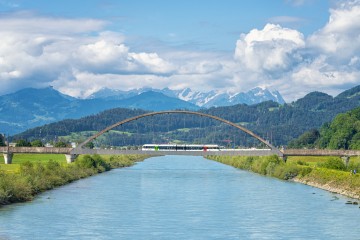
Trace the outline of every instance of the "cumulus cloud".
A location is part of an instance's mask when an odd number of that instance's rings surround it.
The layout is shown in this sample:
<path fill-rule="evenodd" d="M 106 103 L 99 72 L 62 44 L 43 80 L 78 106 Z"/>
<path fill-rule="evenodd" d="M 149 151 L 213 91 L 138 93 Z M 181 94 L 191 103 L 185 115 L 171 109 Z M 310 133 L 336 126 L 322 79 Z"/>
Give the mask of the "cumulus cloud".
<path fill-rule="evenodd" d="M 309 39 L 309 46 L 313 47 L 323 53 L 340 60 L 347 60 L 355 55 L 359 56 L 360 50 L 360 0 L 356 0 L 354 1 L 344 2 L 336 9 L 330 9 L 330 17 L 328 23 L 321 29 L 312 35 Z"/>
<path fill-rule="evenodd" d="M 126 90 L 148 86 L 159 88 L 169 87 L 175 89 L 190 87 L 196 90 L 208 91 L 215 89 L 232 92 L 245 91 L 257 86 L 261 86 L 279 90 L 288 102 L 304 96 L 307 92 L 317 90 L 335 94 L 351 86 L 359 84 L 360 74 L 360 0 L 341 1 L 341 2 L 331 10 L 329 20 L 324 27 L 307 37 L 297 30 L 282 26 L 281 23 L 301 20 L 290 17 L 277 17 L 260 29 L 255 29 L 240 35 L 233 55 L 225 53 L 175 49 L 168 46 L 146 52 L 146 46 L 140 51 L 133 51 L 123 34 L 106 30 L 107 22 L 94 19 L 68 19 L 44 17 L 25 12 L 4 15 L 0 16 L 0 82 L 0 95 L 25 87 L 43 87 L 51 85 L 64 93 L 78 97 L 85 97 L 104 87 Z M 287 1 L 294 5 L 305 4 L 307 1 Z"/>
<path fill-rule="evenodd" d="M 305 44 L 303 35 L 298 31 L 286 28 L 282 28 L 280 25 L 268 24 L 261 30 L 254 29 L 250 33 L 241 35 L 239 40 L 237 41 L 235 53 L 235 58 L 249 69 L 255 71 L 267 71 L 271 72 L 280 71 L 285 71 L 295 63 L 301 61 L 301 57 L 295 53 L 297 50 L 303 48 Z"/>
<path fill-rule="evenodd" d="M 309 91 L 325 91 L 335 94 L 346 88 L 360 83 L 360 0 L 352 0 L 350 1 L 343 1 L 335 8 L 331 9 L 328 23 L 322 28 L 306 38 L 298 31 L 273 24 L 268 24 L 261 30 L 255 29 L 246 34 L 242 34 L 237 42 L 234 59 L 238 62 L 238 70 L 234 77 L 237 86 L 247 86 L 261 85 L 278 89 L 289 100 L 293 100 L 302 96 Z"/>
<path fill-rule="evenodd" d="M 50 85 L 55 81 L 61 81 L 64 86 L 68 86 L 68 82 L 76 81 L 79 77 L 70 75 L 76 72 L 89 72 L 94 75 L 107 74 L 143 75 L 148 74 L 171 74 L 175 68 L 170 62 L 162 58 L 158 53 L 150 52 L 132 52 L 124 42 L 124 37 L 120 34 L 112 32 L 102 31 L 106 22 L 90 19 L 58 19 L 34 16 L 30 14 L 19 13 L 14 15 L 8 15 L 0 17 L 0 80 L 3 86 L 0 90 L 0 94 L 24 87 L 42 87 Z M 83 96 L 80 91 L 76 96 Z"/>

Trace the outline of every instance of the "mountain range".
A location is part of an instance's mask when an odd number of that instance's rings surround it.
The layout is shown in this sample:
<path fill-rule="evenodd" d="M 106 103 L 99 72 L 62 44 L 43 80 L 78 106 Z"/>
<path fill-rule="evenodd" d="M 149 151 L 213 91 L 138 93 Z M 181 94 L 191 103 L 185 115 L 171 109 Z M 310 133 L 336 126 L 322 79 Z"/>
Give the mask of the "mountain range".
<path fill-rule="evenodd" d="M 198 91 L 194 91 L 189 88 L 187 88 L 180 90 L 172 90 L 168 88 L 161 89 L 145 88 L 135 89 L 127 91 L 116 90 L 105 88 L 102 89 L 88 97 L 91 99 L 95 99 L 118 100 L 124 99 L 138 95 L 142 93 L 151 91 L 161 93 L 169 97 L 181 99 L 181 100 L 192 103 L 200 107 L 208 108 L 212 107 L 225 106 L 229 106 L 239 104 L 246 104 L 250 105 L 259 103 L 270 100 L 281 104 L 285 103 L 284 99 L 278 91 L 272 91 L 266 88 L 257 87 L 245 92 L 240 92 L 235 94 L 225 93 L 217 91 L 202 92 Z"/>
<path fill-rule="evenodd" d="M 206 93 L 194 92 L 189 89 L 176 91 L 165 88 L 161 90 L 157 89 L 146 88 L 128 91 L 123 91 L 103 89 L 95 93 L 87 99 L 79 99 L 61 93 L 51 87 L 40 89 L 28 88 L 6 95 L 0 96 L 0 133 L 11 135 L 18 133 L 37 126 L 66 119 L 72 119 L 94 114 L 107 109 L 118 108 L 140 109 L 152 111 L 156 111 L 176 109 L 198 110 L 202 107 L 221 106 L 225 106 L 235 104 L 241 102 L 249 104 L 269 100 L 284 102 L 281 96 L 277 91 L 273 93 L 266 89 L 256 88 L 246 93 L 240 93 L 232 96 L 215 92 L 215 91 Z"/>

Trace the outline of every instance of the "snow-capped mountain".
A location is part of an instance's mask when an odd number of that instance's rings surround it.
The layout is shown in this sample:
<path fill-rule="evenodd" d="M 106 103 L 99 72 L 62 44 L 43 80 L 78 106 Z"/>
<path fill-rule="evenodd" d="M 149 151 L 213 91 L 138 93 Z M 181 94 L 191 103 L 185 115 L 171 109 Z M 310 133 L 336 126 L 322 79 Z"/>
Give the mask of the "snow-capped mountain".
<path fill-rule="evenodd" d="M 155 92 L 159 92 L 167 96 L 180 99 L 194 104 L 198 106 L 207 108 L 221 106 L 227 106 L 244 103 L 249 105 L 256 104 L 262 102 L 271 100 L 277 102 L 281 104 L 286 103 L 278 91 L 270 91 L 269 89 L 257 87 L 247 92 L 241 92 L 234 94 L 224 93 L 217 91 L 202 92 L 198 91 L 193 91 L 189 88 L 184 89 L 180 90 L 172 90 L 168 88 L 161 89 L 145 88 L 131 90 L 127 91 L 115 90 L 105 88 L 93 94 L 88 98 L 92 99 L 96 99 L 98 98 L 112 100 L 117 100 L 124 99 L 138 95 L 142 93 L 150 91 Z"/>

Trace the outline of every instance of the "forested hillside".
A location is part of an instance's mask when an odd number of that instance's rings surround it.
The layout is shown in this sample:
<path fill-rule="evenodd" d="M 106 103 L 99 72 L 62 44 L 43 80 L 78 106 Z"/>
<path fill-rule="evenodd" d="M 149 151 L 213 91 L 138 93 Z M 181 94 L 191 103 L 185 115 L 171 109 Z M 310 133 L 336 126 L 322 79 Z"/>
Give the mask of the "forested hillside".
<path fill-rule="evenodd" d="M 303 134 L 298 138 L 290 143 L 288 147 L 295 148 L 316 148 L 339 149 L 343 149 L 360 150 L 360 107 L 348 112 L 337 115 L 332 122 L 324 124 L 319 130 L 315 129 L 308 131 Z"/>
<path fill-rule="evenodd" d="M 310 93 L 303 98 L 289 104 L 281 105 L 271 101 L 249 106 L 244 104 L 226 107 L 211 108 L 201 111 L 242 125 L 278 146 L 283 145 L 296 138 L 306 131 L 313 129 L 320 128 L 324 123 L 332 121 L 337 114 L 342 113 L 360 106 L 360 86 L 342 93 L 334 98 L 329 95 L 318 92 Z M 234 130 L 215 121 L 191 115 L 167 114 L 143 119 L 129 123 L 110 132 L 107 137 L 100 138 L 102 145 L 130 144 L 142 144 L 152 142 L 166 142 L 173 141 L 200 142 L 224 144 L 246 145 L 247 146 L 254 144 L 253 140 Z M 133 110 L 121 108 L 117 108 L 76 120 L 66 120 L 32 129 L 14 136 L 14 139 L 24 138 L 29 140 L 40 139 L 44 141 L 55 140 L 65 136 L 66 141 L 81 141 L 96 131 L 103 129 L 112 124 L 130 117 L 145 113 L 145 110 Z"/>

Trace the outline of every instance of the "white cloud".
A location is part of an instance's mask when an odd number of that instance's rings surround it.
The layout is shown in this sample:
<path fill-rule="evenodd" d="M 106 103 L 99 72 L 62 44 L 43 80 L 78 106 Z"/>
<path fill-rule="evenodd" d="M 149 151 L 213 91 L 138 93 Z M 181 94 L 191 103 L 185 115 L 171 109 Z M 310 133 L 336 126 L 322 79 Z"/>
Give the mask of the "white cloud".
<path fill-rule="evenodd" d="M 113 32 L 101 31 L 105 24 L 105 22 L 91 19 L 59 19 L 40 17 L 22 13 L 0 17 L 0 81 L 3 86 L 0 90 L 0 95 L 24 87 L 47 86 L 56 79 L 63 79 L 67 77 L 70 82 L 79 79 L 71 74 L 75 68 L 80 72 L 88 72 L 94 75 L 121 74 L 129 75 L 146 74 L 169 74 L 176 70 L 174 66 L 157 53 L 149 52 L 131 52 L 128 46 L 124 43 L 125 39 L 123 35 Z M 85 89 L 89 84 L 81 86 Z M 73 95 L 80 96 L 83 94 L 79 93 Z"/>
<path fill-rule="evenodd" d="M 298 31 L 286 28 L 282 28 L 280 25 L 268 24 L 261 30 L 254 29 L 247 34 L 242 34 L 236 45 L 235 58 L 249 69 L 253 71 L 267 71 L 271 72 L 276 71 L 285 71 L 295 63 L 302 60 L 296 53 L 297 50 L 303 48 L 305 44 L 303 35 Z"/>
<path fill-rule="evenodd" d="M 300 31 L 276 24 L 274 19 L 262 29 L 255 29 L 241 35 L 236 43 L 234 56 L 220 52 L 191 51 L 172 48 L 168 46 L 160 47 L 155 50 L 146 51 L 147 46 L 142 47 L 142 51 L 135 51 L 129 46 L 128 39 L 123 34 L 106 30 L 107 22 L 94 19 L 68 19 L 44 17 L 25 12 L 0 16 L 0 94 L 6 93 L 25 87 L 44 87 L 50 85 L 67 94 L 79 97 L 85 97 L 104 87 L 126 90 L 148 86 L 159 88 L 169 87 L 175 89 L 190 87 L 196 90 L 207 91 L 215 89 L 226 91 L 245 91 L 257 86 L 263 86 L 277 89 L 290 101 L 303 96 L 307 92 L 316 90 L 336 93 L 348 86 L 353 86 L 360 83 L 360 0 L 343 1 L 337 7 L 330 10 L 329 22 L 306 39 Z M 292 17 L 279 17 L 276 23 L 300 20 Z M 293 5 L 305 4 L 305 1 L 291 1 Z"/>
<path fill-rule="evenodd" d="M 309 47 L 312 47 L 320 52 L 320 53 L 328 55 L 331 60 L 338 63 L 346 63 L 355 56 L 359 56 L 360 52 L 360 0 L 356 0 L 354 1 L 347 1 L 340 4 L 339 8 L 330 10 L 330 17 L 328 23 L 321 29 L 309 37 L 308 44 L 309 42 Z"/>
<path fill-rule="evenodd" d="M 107 22 L 101 20 L 93 19 L 75 19 L 57 18 L 53 18 L 37 16 L 30 12 L 18 12 L 11 15 L 4 15 L 0 16 L 0 32 L 16 32 L 21 33 L 44 34 L 59 34 L 64 35 L 78 33 L 85 33 L 94 31 L 98 31 L 104 28 L 107 24 Z"/>
<path fill-rule="evenodd" d="M 333 93 L 338 93 L 346 87 L 360 84 L 360 0 L 342 1 L 337 8 L 331 9 L 328 23 L 323 27 L 306 39 L 298 31 L 282 27 L 278 25 L 268 24 L 261 30 L 254 29 L 247 34 L 242 34 L 237 42 L 235 58 L 238 62 L 238 70 L 234 77 L 238 87 L 243 86 L 247 87 L 261 85 L 277 89 L 284 95 L 287 100 L 293 100 L 302 96 L 309 91 L 325 91 Z"/>

